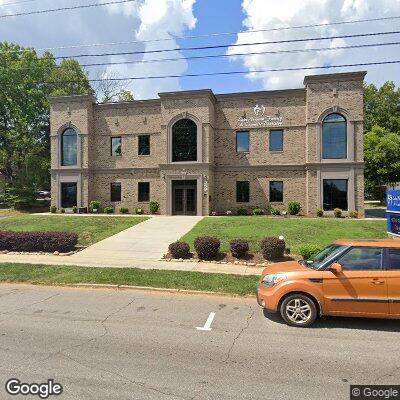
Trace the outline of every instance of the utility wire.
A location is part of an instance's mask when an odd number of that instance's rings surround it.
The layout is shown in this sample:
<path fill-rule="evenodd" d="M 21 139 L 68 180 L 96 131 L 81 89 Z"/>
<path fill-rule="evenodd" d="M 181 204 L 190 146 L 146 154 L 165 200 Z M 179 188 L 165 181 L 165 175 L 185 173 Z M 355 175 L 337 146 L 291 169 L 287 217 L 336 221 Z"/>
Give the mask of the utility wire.
<path fill-rule="evenodd" d="M 38 51 L 68 49 L 89 47 L 108 46 L 112 46 L 133 44 L 157 42 L 168 41 L 179 39 L 183 40 L 186 39 L 193 39 L 210 37 L 227 36 L 255 33 L 280 31 L 285 30 L 309 28 L 342 25 L 358 23 L 384 21 L 400 19 L 400 16 L 388 16 L 386 17 L 380 17 L 374 18 L 343 21 L 339 21 L 316 24 L 301 25 L 263 29 L 228 32 L 217 32 L 195 35 L 173 35 L 169 37 L 153 39 L 117 42 L 94 43 L 90 44 L 82 44 L 61 46 L 53 47 L 37 48 Z M 35 0 L 24 0 L 27 1 L 37 1 Z"/>
<path fill-rule="evenodd" d="M 398 34 L 400 31 L 391 31 L 387 32 L 364 33 L 360 34 L 338 35 L 331 36 L 294 39 L 283 40 L 267 41 L 257 42 L 239 43 L 219 45 L 200 46 L 192 47 L 179 47 L 167 49 L 146 50 L 142 51 L 124 52 L 103 53 L 97 54 L 81 54 L 70 56 L 58 56 L 53 58 L 58 59 L 72 58 L 95 57 L 111 56 L 124 55 L 149 54 L 179 51 L 185 51 L 200 50 L 247 46 L 260 45 L 304 42 L 311 41 L 328 40 L 342 38 L 350 38 L 367 37 L 385 35 Z"/>
<path fill-rule="evenodd" d="M 6 14 L 0 15 L 0 18 L 16 17 L 21 16 L 50 13 L 63 11 L 67 11 L 81 9 L 90 8 L 108 5 L 135 2 L 138 0 L 117 0 L 115 1 L 111 1 L 100 3 L 95 3 L 84 5 L 80 5 L 63 7 L 43 10 L 39 10 L 24 12 L 10 14 Z"/>
<path fill-rule="evenodd" d="M 154 63 L 161 62 L 165 62 L 187 60 L 194 60 L 214 58 L 227 57 L 243 56 L 275 54 L 299 53 L 303 52 L 343 50 L 350 49 L 363 48 L 387 46 L 400 45 L 400 42 L 390 42 L 386 43 L 380 43 L 356 45 L 332 47 L 318 48 L 300 49 L 269 51 L 258 52 L 225 54 L 211 55 L 195 56 L 171 58 L 144 60 L 112 62 L 95 63 L 81 64 L 81 67 L 87 67 L 104 66 L 113 65 L 136 64 Z"/>
<path fill-rule="evenodd" d="M 218 54 L 211 54 L 199 56 L 194 56 L 170 58 L 165 58 L 159 59 L 123 61 L 90 63 L 84 64 L 80 64 L 82 68 L 116 65 L 144 64 L 151 63 L 172 62 L 186 60 L 197 60 L 217 58 L 238 57 L 257 55 L 269 55 L 298 53 L 343 50 L 365 48 L 400 45 L 400 41 L 395 42 L 388 42 L 342 46 L 332 47 L 312 48 L 294 49 L 286 50 L 266 51 L 242 53 Z M 12 60 L 11 63 L 19 63 L 24 60 Z M 46 59 L 42 58 L 37 61 L 46 61 Z M 24 69 L 31 69 L 28 67 Z"/>
<path fill-rule="evenodd" d="M 135 77 L 113 78 L 98 78 L 88 79 L 89 82 L 114 81 L 143 80 L 155 79 L 178 78 L 208 76 L 220 76 L 244 74 L 274 72 L 297 71 L 303 70 L 324 69 L 330 69 L 347 67 L 372 66 L 390 64 L 396 64 L 400 63 L 400 60 L 389 60 L 387 61 L 348 64 L 328 65 L 319 66 L 297 67 L 279 68 L 258 70 L 217 72 L 203 73 L 193 73 L 177 75 L 142 76 Z M 56 84 L 56 82 L 44 82 L 38 81 L 30 83 L 37 84 Z M 79 83 L 83 80 L 70 80 L 68 81 L 64 81 L 61 83 Z"/>
<path fill-rule="evenodd" d="M 0 7 L 6 6 L 10 6 L 17 5 L 25 3 L 37 1 L 38 0 L 22 0 L 20 1 L 4 3 L 0 4 Z"/>

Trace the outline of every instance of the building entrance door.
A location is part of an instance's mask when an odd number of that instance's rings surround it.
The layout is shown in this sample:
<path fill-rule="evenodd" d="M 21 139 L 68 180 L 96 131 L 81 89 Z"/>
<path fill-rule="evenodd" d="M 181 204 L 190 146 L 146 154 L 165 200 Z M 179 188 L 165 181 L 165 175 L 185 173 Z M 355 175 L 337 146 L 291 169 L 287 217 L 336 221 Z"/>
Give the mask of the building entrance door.
<path fill-rule="evenodd" d="M 197 215 L 197 180 L 172 180 L 172 215 Z"/>

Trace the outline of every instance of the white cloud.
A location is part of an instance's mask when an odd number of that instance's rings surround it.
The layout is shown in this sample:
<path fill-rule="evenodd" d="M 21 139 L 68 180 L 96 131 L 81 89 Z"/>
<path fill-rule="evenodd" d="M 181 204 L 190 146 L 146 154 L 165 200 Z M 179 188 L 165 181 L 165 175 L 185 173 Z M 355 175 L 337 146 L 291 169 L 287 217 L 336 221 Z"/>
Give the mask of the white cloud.
<path fill-rule="evenodd" d="M 245 31 L 279 28 L 283 27 L 316 24 L 339 21 L 363 19 L 400 15 L 400 0 L 279 0 L 243 0 L 242 7 L 245 17 L 243 23 Z M 294 67 L 309 67 L 326 65 L 358 63 L 394 59 L 394 55 L 400 51 L 400 45 L 348 50 L 329 50 L 318 52 L 312 52 L 243 56 L 233 57 L 233 59 L 241 61 L 248 71 Z M 238 34 L 236 44 L 253 42 L 274 41 L 369 32 L 398 30 L 398 20 L 388 20 L 383 22 L 361 23 L 265 32 L 247 33 Z M 230 47 L 227 53 L 273 51 L 311 48 L 332 47 L 364 43 L 373 43 L 394 41 L 400 37 L 393 35 L 362 38 L 352 38 L 318 41 L 310 41 L 294 43 L 236 47 Z M 250 80 L 260 82 L 264 89 L 274 89 L 296 87 L 301 87 L 304 75 L 344 71 L 350 68 L 324 70 L 316 69 L 303 71 L 257 73 L 249 73 L 245 76 Z M 393 80 L 400 83 L 399 64 L 376 67 L 360 66 L 350 70 L 368 70 L 367 81 L 379 84 L 387 80 Z"/>
<path fill-rule="evenodd" d="M 135 30 L 134 37 L 138 40 L 143 41 L 156 39 L 158 38 L 171 40 L 145 43 L 144 48 L 145 51 L 160 49 L 167 49 L 180 47 L 173 36 L 182 35 L 185 30 L 194 28 L 196 20 L 193 14 L 193 6 L 196 0 L 145 0 L 140 3 L 137 8 L 139 23 Z M 145 76 L 178 75 L 185 72 L 188 65 L 186 60 L 158 63 L 153 63 L 133 64 L 118 66 L 110 66 L 109 70 L 116 71 L 122 76 Z M 130 84 L 136 98 L 155 97 L 158 92 L 180 90 L 179 78 L 164 79 L 137 80 Z M 166 58 L 173 58 L 182 57 L 182 53 L 178 51 L 163 53 L 153 53 L 143 54 L 140 59 L 143 61 Z M 122 12 L 127 13 L 126 8 Z"/>
<path fill-rule="evenodd" d="M 138 0 L 134 2 L 111 5 L 86 9 L 37 15 L 5 18 L 0 25 L 0 39 L 37 48 L 81 44 L 138 41 L 152 40 L 158 38 L 166 38 L 172 40 L 148 43 L 138 43 L 118 46 L 90 47 L 52 51 L 54 55 L 88 54 L 154 50 L 179 47 L 174 37 L 183 34 L 186 30 L 194 28 L 196 20 L 193 14 L 193 8 L 196 0 Z M 98 68 L 88 68 L 91 77 L 96 77 L 101 69 L 116 73 L 121 77 L 156 75 L 179 75 L 187 70 L 187 62 L 183 60 L 179 62 L 128 64 Z M 178 78 L 160 80 L 130 81 L 129 87 L 134 93 L 136 99 L 157 97 L 158 92 L 181 89 Z M 119 56 L 79 58 L 80 63 L 116 61 L 120 62 L 137 60 L 156 59 L 166 57 L 182 57 L 181 51 L 164 53 L 143 54 Z M 46 0 L 10 6 L 1 5 L 9 0 L 0 0 L 0 14 L 55 8 L 54 0 Z M 104 0 L 96 0 L 100 3 Z"/>

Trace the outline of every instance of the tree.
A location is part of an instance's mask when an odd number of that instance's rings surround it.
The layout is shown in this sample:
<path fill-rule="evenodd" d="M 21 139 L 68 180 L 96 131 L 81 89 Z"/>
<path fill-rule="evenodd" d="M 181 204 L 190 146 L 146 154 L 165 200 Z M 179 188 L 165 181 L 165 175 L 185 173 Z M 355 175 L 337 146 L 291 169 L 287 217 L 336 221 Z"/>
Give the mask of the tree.
<path fill-rule="evenodd" d="M 119 77 L 117 73 L 110 71 L 104 71 L 98 74 L 96 79 L 98 80 L 95 89 L 97 101 L 101 103 L 115 102 L 118 101 L 133 101 L 133 93 L 126 88 L 128 82 L 124 80 L 119 80 Z"/>
<path fill-rule="evenodd" d="M 400 89 L 395 87 L 394 82 L 387 81 L 378 90 L 374 84 L 366 85 L 364 89 L 364 101 L 365 111 L 364 132 L 369 132 L 375 124 L 376 125 L 385 128 L 392 132 L 400 134 Z"/>
<path fill-rule="evenodd" d="M 122 89 L 118 96 L 118 102 L 127 102 L 134 101 L 134 97 L 132 91 L 126 89 Z"/>
<path fill-rule="evenodd" d="M 49 187 L 50 146 L 49 141 L 49 96 L 56 95 L 88 94 L 93 92 L 86 74 L 75 60 L 65 60 L 58 66 L 52 54 L 47 52 L 40 56 L 32 49 L 24 48 L 14 44 L 3 42 L 0 47 L 0 170 L 10 190 L 14 193 L 21 193 L 27 190 L 43 189 Z"/>
<path fill-rule="evenodd" d="M 365 168 L 366 188 L 368 193 L 374 193 L 376 188 L 381 186 L 394 184 L 400 180 L 400 135 L 376 125 L 372 127 L 371 131 L 366 133 L 364 137 L 364 151 L 366 164 Z"/>

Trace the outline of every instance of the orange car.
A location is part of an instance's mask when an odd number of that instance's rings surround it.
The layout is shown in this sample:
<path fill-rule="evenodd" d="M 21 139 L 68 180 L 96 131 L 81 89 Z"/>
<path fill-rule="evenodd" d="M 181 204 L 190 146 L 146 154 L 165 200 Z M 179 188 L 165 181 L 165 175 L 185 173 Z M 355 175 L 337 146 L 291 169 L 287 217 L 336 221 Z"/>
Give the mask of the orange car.
<path fill-rule="evenodd" d="M 400 241 L 389 240 L 369 240 L 362 241 L 338 240 L 310 260 L 305 260 L 277 263 L 265 268 L 257 287 L 257 299 L 259 304 L 270 311 L 280 313 L 286 323 L 293 326 L 304 327 L 310 326 L 321 315 L 384 318 L 400 318 Z"/>

